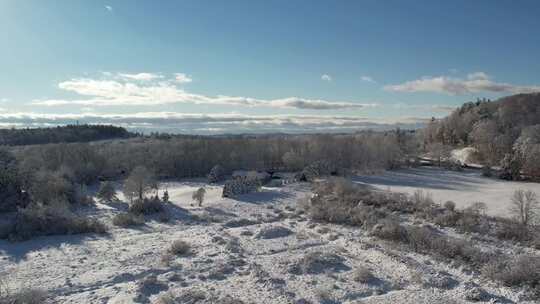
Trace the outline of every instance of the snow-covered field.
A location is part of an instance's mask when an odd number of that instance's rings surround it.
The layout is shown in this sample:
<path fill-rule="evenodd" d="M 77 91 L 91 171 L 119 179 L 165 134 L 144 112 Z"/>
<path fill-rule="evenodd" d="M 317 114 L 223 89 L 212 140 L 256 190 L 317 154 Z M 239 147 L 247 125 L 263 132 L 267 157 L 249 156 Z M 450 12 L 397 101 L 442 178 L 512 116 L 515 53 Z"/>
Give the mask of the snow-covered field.
<path fill-rule="evenodd" d="M 263 192 L 240 196 L 235 199 L 221 198 L 221 186 L 209 186 L 199 181 L 162 183 L 169 192 L 172 203 L 166 207 L 171 217 L 166 224 L 149 218 L 145 225 L 134 228 L 113 227 L 110 220 L 115 214 L 126 210 L 127 204 L 117 203 L 108 205 L 98 204 L 96 208 L 88 211 L 106 222 L 111 228 L 108 235 L 82 235 L 42 237 L 19 243 L 0 242 L 0 278 L 13 290 L 27 287 L 44 289 L 55 297 L 54 303 L 154 303 L 159 295 L 169 292 L 186 297 L 184 303 L 243 303 L 225 300 L 226 296 L 249 303 L 468 303 L 472 293 L 482 286 L 485 298 L 498 303 L 526 303 L 520 290 L 503 287 L 487 280 L 465 267 L 438 261 L 430 257 L 402 250 L 397 246 L 384 243 L 370 236 L 362 229 L 337 225 L 315 223 L 294 212 L 296 201 L 309 193 L 309 185 L 304 183 L 291 184 L 281 188 L 263 188 Z M 475 201 L 485 201 L 492 210 L 502 210 L 514 188 L 526 185 L 481 178 L 476 172 L 455 173 L 429 168 L 385 173 L 381 176 L 359 177 L 354 180 L 405 191 L 420 187 L 428 189 L 438 201 L 453 200 L 460 205 Z M 179 239 L 187 241 L 192 246 L 192 255 L 175 257 L 163 261 L 162 256 L 172 242 Z M 200 186 L 207 186 L 207 199 L 201 208 L 190 199 L 192 192 Z M 508 253 L 531 250 L 502 243 L 486 243 Z M 354 278 L 363 267 L 369 269 L 374 276 L 359 281 Z M 222 298 L 198 302 L 196 290 Z M 317 262 L 316 256 L 334 257 Z M 538 185 L 528 185 L 539 190 Z"/>
<path fill-rule="evenodd" d="M 483 177 L 480 170 L 467 169 L 462 172 L 450 171 L 434 167 L 420 167 L 420 168 L 391 171 L 387 171 L 378 175 L 354 177 L 354 181 L 361 183 L 365 183 L 376 186 L 382 189 L 411 194 L 420 189 L 431 194 L 436 203 L 443 203 L 449 200 L 455 202 L 457 207 L 464 208 L 476 202 L 484 202 L 488 207 L 487 213 L 491 215 L 504 216 L 508 216 L 508 209 L 510 205 L 511 198 L 515 190 L 521 189 L 535 191 L 540 197 L 540 183 L 532 183 L 508 181 L 492 178 Z"/>

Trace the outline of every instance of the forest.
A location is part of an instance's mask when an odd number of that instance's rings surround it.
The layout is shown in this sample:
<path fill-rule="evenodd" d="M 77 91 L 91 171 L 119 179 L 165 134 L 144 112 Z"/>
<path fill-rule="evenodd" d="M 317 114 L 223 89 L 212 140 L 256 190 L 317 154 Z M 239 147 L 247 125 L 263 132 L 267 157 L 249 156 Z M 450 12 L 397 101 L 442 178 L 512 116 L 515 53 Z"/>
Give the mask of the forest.
<path fill-rule="evenodd" d="M 472 146 L 476 148 L 478 153 L 478 161 L 488 166 L 501 167 L 503 172 L 501 177 L 509 179 L 520 179 L 523 175 L 531 177 L 540 177 L 540 92 L 531 94 L 521 94 L 505 97 L 495 101 L 480 99 L 475 102 L 469 102 L 457 109 L 449 116 L 439 120 L 434 119 L 424 128 L 423 145 L 428 149 L 449 152 L 452 148 Z"/>
<path fill-rule="evenodd" d="M 0 146 L 4 145 L 9 146 L 57 143 L 87 142 L 107 139 L 128 138 L 136 135 L 129 132 L 124 128 L 110 125 L 76 125 L 58 126 L 51 128 L 42 128 L 0 129 Z"/>

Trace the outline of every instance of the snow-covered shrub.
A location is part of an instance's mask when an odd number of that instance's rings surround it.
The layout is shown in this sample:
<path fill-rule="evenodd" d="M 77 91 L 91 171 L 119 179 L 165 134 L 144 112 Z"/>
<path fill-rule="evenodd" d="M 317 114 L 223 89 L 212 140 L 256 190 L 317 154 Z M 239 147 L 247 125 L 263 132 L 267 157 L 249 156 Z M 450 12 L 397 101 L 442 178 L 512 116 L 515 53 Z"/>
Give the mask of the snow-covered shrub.
<path fill-rule="evenodd" d="M 209 183 L 215 183 L 219 182 L 223 180 L 225 176 L 225 170 L 222 166 L 218 165 L 215 165 L 210 171 L 207 177 Z"/>
<path fill-rule="evenodd" d="M 223 190 L 222 197 L 233 197 L 237 195 L 240 195 L 259 191 L 261 186 L 261 182 L 257 179 L 252 177 L 238 177 L 231 180 L 226 181 L 224 185 Z"/>
<path fill-rule="evenodd" d="M 147 198 L 140 199 L 136 199 L 129 207 L 129 212 L 133 213 L 137 215 L 146 214 L 152 214 L 162 212 L 164 211 L 164 206 L 161 200 L 157 197 L 153 197 L 149 199 Z"/>
<path fill-rule="evenodd" d="M 137 215 L 129 212 L 124 212 L 126 213 L 119 213 L 113 217 L 113 223 L 115 226 L 126 227 L 140 225 L 144 223 L 144 218 L 141 214 Z"/>
<path fill-rule="evenodd" d="M 307 166 L 298 174 L 297 178 L 298 180 L 312 182 L 318 178 L 337 174 L 337 169 L 335 165 L 328 161 L 317 161 Z"/>
<path fill-rule="evenodd" d="M 107 229 L 105 225 L 95 219 L 81 216 L 72 213 L 65 204 L 53 204 L 45 206 L 34 204 L 18 211 L 10 236 L 13 240 L 25 240 L 33 237 L 45 235 L 59 235 L 70 234 L 93 233 L 105 233 Z"/>

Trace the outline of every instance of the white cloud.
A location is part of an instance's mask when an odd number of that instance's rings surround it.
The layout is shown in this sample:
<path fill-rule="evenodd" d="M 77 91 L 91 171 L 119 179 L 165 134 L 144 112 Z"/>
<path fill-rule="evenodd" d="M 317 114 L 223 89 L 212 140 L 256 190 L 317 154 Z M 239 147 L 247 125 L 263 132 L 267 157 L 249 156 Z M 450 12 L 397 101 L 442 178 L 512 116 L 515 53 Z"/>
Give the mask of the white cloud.
<path fill-rule="evenodd" d="M 377 82 L 372 78 L 372 77 L 364 75 L 365 76 L 361 76 L 361 80 L 366 82 L 375 83 Z"/>
<path fill-rule="evenodd" d="M 498 83 L 493 81 L 490 76 L 483 72 L 476 72 L 468 75 L 466 79 L 456 78 L 446 76 L 432 77 L 424 77 L 420 79 L 406 82 L 401 84 L 385 86 L 384 90 L 400 92 L 430 92 L 443 93 L 457 95 L 467 94 L 481 92 L 491 92 L 500 93 L 507 92 L 515 94 L 520 93 L 530 93 L 540 91 L 540 86 L 523 86 L 504 83 Z"/>
<path fill-rule="evenodd" d="M 410 117 L 406 118 L 372 119 L 363 117 L 322 115 L 252 115 L 230 114 L 208 114 L 165 112 L 144 112 L 128 114 L 99 114 L 93 113 L 71 114 L 19 113 L 0 113 L 0 125 L 8 125 L 22 127 L 30 126 L 35 127 L 78 123 L 101 124 L 113 124 L 123 126 L 127 128 L 145 131 L 156 130 L 167 132 L 203 134 L 230 133 L 255 133 L 278 132 L 295 133 L 334 132 L 353 132 L 364 129 L 388 130 L 400 126 L 407 128 L 417 128 L 422 126 L 428 119 Z"/>
<path fill-rule="evenodd" d="M 293 97 L 267 100 L 248 97 L 218 95 L 214 97 L 188 92 L 176 86 L 174 80 L 137 82 L 129 81 L 129 79 L 117 79 L 113 77 L 113 79 L 101 79 L 79 78 L 59 83 L 58 87 L 63 90 L 79 94 L 82 98 L 73 100 L 61 99 L 34 100 L 31 104 L 49 106 L 69 105 L 100 106 L 119 106 L 144 105 L 148 106 L 181 103 L 225 105 L 256 107 L 292 108 L 300 109 L 323 110 L 355 108 L 361 108 L 369 106 L 375 106 L 375 104 L 365 104 L 337 101 L 331 101 Z M 141 75 L 144 73 L 131 75 Z"/>
<path fill-rule="evenodd" d="M 108 5 L 106 5 L 104 6 L 107 11 L 112 12 L 113 10 L 112 6 Z"/>
<path fill-rule="evenodd" d="M 330 82 L 332 81 L 332 77 L 331 76 L 327 74 L 323 74 L 321 77 L 321 80 L 325 81 Z"/>
<path fill-rule="evenodd" d="M 182 84 L 186 83 L 190 83 L 192 82 L 192 78 L 188 75 L 183 73 L 175 73 L 175 82 Z"/>
<path fill-rule="evenodd" d="M 4 103 L 9 101 L 9 99 L 7 98 L 0 98 L 0 103 Z"/>
<path fill-rule="evenodd" d="M 130 74 L 124 73 L 120 73 L 117 75 L 121 78 L 133 80 L 146 81 L 154 80 L 156 79 L 163 78 L 163 76 L 157 74 L 151 73 L 142 73 Z M 105 76 L 108 73 L 104 73 Z"/>

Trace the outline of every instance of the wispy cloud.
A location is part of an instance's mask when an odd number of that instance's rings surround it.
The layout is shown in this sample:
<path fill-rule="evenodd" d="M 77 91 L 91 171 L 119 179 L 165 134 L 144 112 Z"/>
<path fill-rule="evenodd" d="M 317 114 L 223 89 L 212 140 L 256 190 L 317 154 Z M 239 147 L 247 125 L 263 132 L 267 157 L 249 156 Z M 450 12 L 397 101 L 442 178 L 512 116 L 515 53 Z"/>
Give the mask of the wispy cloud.
<path fill-rule="evenodd" d="M 192 78 L 188 75 L 184 73 L 175 73 L 175 82 L 182 84 L 189 83 L 191 83 L 192 82 Z"/>
<path fill-rule="evenodd" d="M 112 12 L 113 11 L 113 7 L 109 5 L 106 5 L 104 6 L 107 11 Z"/>
<path fill-rule="evenodd" d="M 153 73 L 140 73 L 132 74 L 122 73 L 118 73 L 118 76 L 121 78 L 133 80 L 146 81 L 154 80 L 156 79 L 163 78 L 163 76 Z"/>
<path fill-rule="evenodd" d="M 325 81 L 330 82 L 332 81 L 332 77 L 331 76 L 327 74 L 323 74 L 321 77 L 321 80 Z"/>
<path fill-rule="evenodd" d="M 371 77 L 366 75 L 362 75 L 364 76 L 361 76 L 361 80 L 365 82 L 376 83 L 376 81 Z"/>
<path fill-rule="evenodd" d="M 406 82 L 401 84 L 384 86 L 385 90 L 400 92 L 430 92 L 443 93 L 455 95 L 460 95 L 481 92 L 490 92 L 501 93 L 506 92 L 515 94 L 520 93 L 530 93 L 540 91 L 540 86 L 530 86 L 516 85 L 505 83 L 494 82 L 490 76 L 483 72 L 476 72 L 467 75 L 466 79 L 445 76 L 433 77 L 424 77 L 420 79 Z"/>
<path fill-rule="evenodd" d="M 129 114 L 98 114 L 94 113 L 72 114 L 15 113 L 0 113 L 0 126 L 31 127 L 46 126 L 78 123 L 101 124 L 113 124 L 123 126 L 130 129 L 145 131 L 162 131 L 182 133 L 205 134 L 232 133 L 256 133 L 279 132 L 294 133 L 335 132 L 353 132 L 364 129 L 388 130 L 400 126 L 410 128 L 418 128 L 428 121 L 427 119 L 410 117 L 391 119 L 372 119 L 364 117 L 321 115 L 258 115 L 224 114 L 207 114 L 164 112 L 144 112 Z"/>
<path fill-rule="evenodd" d="M 317 99 L 309 99 L 297 97 L 291 97 L 267 100 L 248 97 L 219 95 L 215 97 L 192 93 L 176 86 L 176 79 L 140 81 L 136 78 L 149 78 L 150 73 L 141 73 L 137 74 L 129 74 L 131 77 L 105 79 L 77 78 L 59 83 L 58 87 L 62 90 L 72 92 L 80 95 L 81 99 L 57 99 L 35 100 L 31 104 L 46 106 L 72 105 L 97 106 L 121 106 L 144 105 L 149 106 L 180 103 L 244 106 L 251 107 L 295 108 L 297 109 L 326 110 L 362 108 L 370 106 L 376 106 L 376 104 L 367 104 L 338 101 L 329 101 Z"/>
<path fill-rule="evenodd" d="M 0 103 L 4 103 L 9 101 L 9 99 L 7 98 L 0 98 Z"/>

